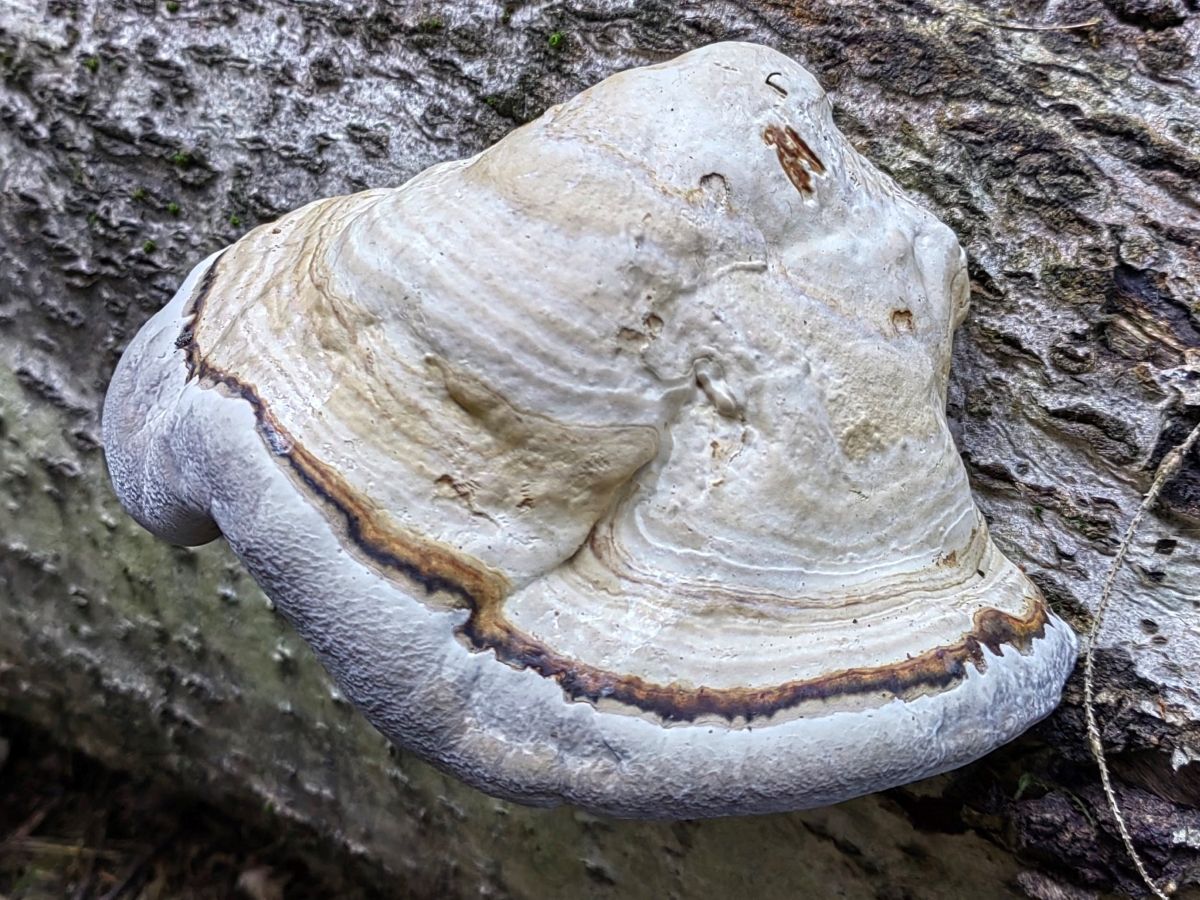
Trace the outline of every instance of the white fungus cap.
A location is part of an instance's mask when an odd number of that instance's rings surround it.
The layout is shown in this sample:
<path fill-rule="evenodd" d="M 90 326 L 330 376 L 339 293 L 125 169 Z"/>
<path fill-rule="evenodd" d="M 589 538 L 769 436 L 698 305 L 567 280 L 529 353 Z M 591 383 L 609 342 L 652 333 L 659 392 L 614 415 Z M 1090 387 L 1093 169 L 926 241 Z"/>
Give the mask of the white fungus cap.
<path fill-rule="evenodd" d="M 802 67 L 766 47 L 726 42 L 605 80 L 471 159 L 434 166 L 401 187 L 318 201 L 258 229 L 200 265 L 129 346 L 109 388 L 104 419 L 107 458 L 119 497 L 141 524 L 170 541 L 198 544 L 223 534 L 271 599 L 311 644 L 346 694 L 386 736 L 487 792 L 529 804 L 568 803 L 621 816 L 698 817 L 818 806 L 955 768 L 1009 740 L 1054 708 L 1076 655 L 1075 636 L 990 540 L 944 418 L 952 335 L 969 302 L 965 256 L 951 232 L 854 151 L 833 125 L 826 95 Z"/>

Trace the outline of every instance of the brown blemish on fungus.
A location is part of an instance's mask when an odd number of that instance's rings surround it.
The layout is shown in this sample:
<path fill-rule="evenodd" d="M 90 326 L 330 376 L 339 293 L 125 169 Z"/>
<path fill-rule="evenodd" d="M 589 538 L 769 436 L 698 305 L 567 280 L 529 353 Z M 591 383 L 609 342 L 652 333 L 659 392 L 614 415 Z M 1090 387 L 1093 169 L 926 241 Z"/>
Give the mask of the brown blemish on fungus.
<path fill-rule="evenodd" d="M 892 312 L 890 317 L 892 325 L 897 334 L 904 333 L 912 334 L 915 330 L 915 322 L 913 313 L 908 309 L 897 309 Z"/>
<path fill-rule="evenodd" d="M 822 174 L 826 171 L 824 165 L 808 145 L 791 126 L 768 125 L 764 130 L 763 139 L 766 144 L 775 148 L 779 163 L 794 186 L 803 194 L 813 194 L 811 173 Z"/>
<path fill-rule="evenodd" d="M 207 364 L 197 341 L 204 301 L 215 283 L 219 257 L 200 283 L 190 307 L 191 323 L 180 335 L 176 345 L 185 352 L 188 373 L 209 388 L 221 386 L 246 400 L 253 407 L 265 444 L 303 487 L 322 501 L 344 524 L 347 537 L 384 575 L 420 584 L 430 596 L 440 594 L 470 613 L 458 630 L 465 643 L 478 652 L 492 651 L 497 659 L 515 668 L 527 668 L 556 681 L 569 699 L 594 703 L 610 701 L 672 721 L 690 721 L 709 716 L 748 723 L 808 703 L 850 698 L 910 699 L 950 689 L 966 677 L 969 664 L 982 671 L 988 665 L 984 647 L 997 656 L 1007 644 L 1026 654 L 1034 640 L 1044 636 L 1049 611 L 1040 595 L 1027 596 L 1025 612 L 1020 617 L 994 609 L 983 609 L 974 616 L 972 629 L 958 641 L 885 666 L 841 668 L 815 678 L 795 680 L 768 687 L 726 688 L 654 683 L 635 675 L 608 672 L 560 653 L 507 620 L 503 607 L 511 586 L 503 574 L 473 558 L 431 540 L 396 527 L 385 514 L 295 440 L 275 420 L 255 389 Z"/>

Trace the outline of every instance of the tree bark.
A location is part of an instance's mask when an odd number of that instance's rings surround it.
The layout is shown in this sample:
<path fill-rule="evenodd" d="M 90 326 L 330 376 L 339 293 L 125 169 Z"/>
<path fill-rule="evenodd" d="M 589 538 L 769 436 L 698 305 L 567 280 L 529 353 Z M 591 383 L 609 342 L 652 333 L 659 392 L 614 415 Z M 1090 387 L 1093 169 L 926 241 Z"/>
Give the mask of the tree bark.
<path fill-rule="evenodd" d="M 0 12 L 0 707 L 54 728 L 67 740 L 122 766 L 157 766 L 233 802 L 256 796 L 386 866 L 412 895 L 706 897 L 750 887 L 769 896 L 928 897 L 1092 896 L 1100 890 L 1143 891 L 1122 851 L 1083 737 L 1080 678 L 1072 680 L 1062 709 L 1025 738 L 974 765 L 934 780 L 809 813 L 696 823 L 621 823 L 564 810 L 532 811 L 489 799 L 394 751 L 343 702 L 305 647 L 279 620 L 223 544 L 187 551 L 154 541 L 122 513 L 108 486 L 98 439 L 98 407 L 121 348 L 197 261 L 256 225 L 315 198 L 401 182 L 434 162 L 476 153 L 522 122 L 613 72 L 725 38 L 768 43 L 806 64 L 831 93 L 838 123 L 858 149 L 957 231 L 971 258 L 972 311 L 957 337 L 949 413 L 975 492 L 1000 545 L 1082 632 L 1121 534 L 1163 457 L 1200 418 L 1200 66 L 1200 27 L 1192 0 L 1075 0 L 978 5 L 963 0 L 648 2 L 450 2 L 15 0 Z M 1200 884 L 1200 460 L 1192 453 L 1137 536 L 1099 649 L 1099 715 L 1134 838 L 1157 878 Z"/>

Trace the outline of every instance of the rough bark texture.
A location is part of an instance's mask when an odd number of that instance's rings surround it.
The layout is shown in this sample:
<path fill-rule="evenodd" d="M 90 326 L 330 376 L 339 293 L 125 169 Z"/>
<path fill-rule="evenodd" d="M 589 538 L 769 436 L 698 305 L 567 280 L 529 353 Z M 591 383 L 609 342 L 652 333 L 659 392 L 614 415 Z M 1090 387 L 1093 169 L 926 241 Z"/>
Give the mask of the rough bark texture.
<path fill-rule="evenodd" d="M 1199 23 L 1190 0 L 1081 0 L 982 7 L 959 0 L 877 2 L 449 2 L 52 0 L 39 6 L 16 2 L 0 12 L 0 710 L 36 719 L 112 762 L 160 766 L 235 803 L 255 795 L 389 867 L 399 893 L 512 896 L 726 896 L 747 885 L 766 895 L 877 897 L 1090 896 L 1101 890 L 1139 891 L 1100 795 L 1083 736 L 1078 679 L 1061 711 L 1017 744 L 948 777 L 811 813 L 702 823 L 613 823 L 571 812 L 522 810 L 481 796 L 389 748 L 338 696 L 304 647 L 279 621 L 223 546 L 184 551 L 154 541 L 123 515 L 108 489 L 96 428 L 102 391 L 123 345 L 197 261 L 252 226 L 317 197 L 401 182 L 432 162 L 473 153 L 559 100 L 613 72 L 719 39 L 761 40 L 805 62 L 832 94 L 839 123 L 858 148 L 957 230 L 972 259 L 973 309 L 958 337 L 950 413 L 975 490 L 1001 545 L 1082 630 L 1121 532 L 1164 454 L 1200 416 L 1200 217 L 1195 187 L 1200 172 Z M 1138 536 L 1101 648 L 1100 713 L 1134 836 L 1155 874 L 1195 885 L 1200 875 L 1200 465 L 1194 453 Z"/>

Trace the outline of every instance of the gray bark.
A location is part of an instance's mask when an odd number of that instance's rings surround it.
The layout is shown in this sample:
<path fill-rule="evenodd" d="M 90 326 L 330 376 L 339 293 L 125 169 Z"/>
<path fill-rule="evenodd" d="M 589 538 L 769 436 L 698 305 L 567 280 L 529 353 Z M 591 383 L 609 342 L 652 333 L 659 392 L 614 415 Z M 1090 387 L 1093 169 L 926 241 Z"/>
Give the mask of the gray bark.
<path fill-rule="evenodd" d="M 1088 896 L 1100 890 L 1140 891 L 1116 839 L 1083 738 L 1078 677 L 1059 712 L 1024 739 L 971 767 L 931 781 L 810 813 L 699 823 L 617 823 L 565 810 L 530 811 L 488 799 L 393 751 L 349 708 L 222 545 L 184 551 L 156 542 L 125 517 L 109 491 L 98 441 L 98 405 L 121 348 L 196 262 L 251 227 L 317 197 L 401 182 L 433 162 L 474 153 L 546 108 L 615 71 L 720 39 L 760 40 L 804 62 L 831 92 L 839 125 L 862 151 L 957 231 L 971 257 L 972 311 L 957 340 L 949 413 L 978 498 L 1001 546 L 1044 590 L 1056 609 L 1083 631 L 1121 533 L 1164 455 L 1200 417 L 1200 214 L 1195 185 L 1200 172 L 1200 23 L 1190 0 L 1077 0 L 982 7 L 961 0 L 650 2 L 449 2 L 52 0 L 0 8 L 0 709 L 50 725 L 67 740 L 120 765 L 159 767 L 234 803 L 255 796 L 385 865 L 413 895 L 721 897 L 748 886 L 768 895 L 875 897 Z M 1119 600 L 1100 643 L 1100 715 L 1134 836 L 1156 876 L 1200 883 L 1200 462 L 1193 453 L 1143 527 L 1118 586 Z"/>

